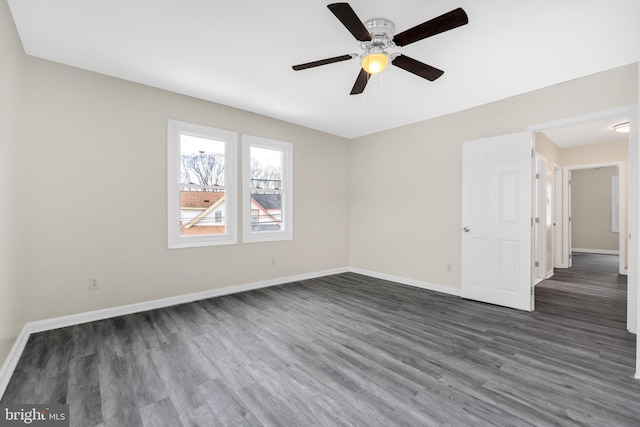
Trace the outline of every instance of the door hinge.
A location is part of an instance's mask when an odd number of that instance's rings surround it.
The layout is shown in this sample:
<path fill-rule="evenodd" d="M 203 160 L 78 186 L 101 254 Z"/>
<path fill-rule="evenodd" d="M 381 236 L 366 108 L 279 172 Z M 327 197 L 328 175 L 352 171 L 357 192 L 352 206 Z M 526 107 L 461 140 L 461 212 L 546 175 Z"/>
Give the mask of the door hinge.
<path fill-rule="evenodd" d="M 572 259 L 572 255 L 571 252 L 569 255 L 569 259 Z"/>
<path fill-rule="evenodd" d="M 571 222 L 571 218 L 570 215 L 568 218 L 568 222 Z"/>
<path fill-rule="evenodd" d="M 534 265 L 536 266 L 534 267 L 540 267 L 540 265 L 539 261 L 535 261 Z"/>
<path fill-rule="evenodd" d="M 538 217 L 535 218 L 535 223 L 538 224 L 540 223 L 540 218 Z"/>
<path fill-rule="evenodd" d="M 535 176 L 536 179 L 540 179 L 540 173 L 536 173 Z"/>

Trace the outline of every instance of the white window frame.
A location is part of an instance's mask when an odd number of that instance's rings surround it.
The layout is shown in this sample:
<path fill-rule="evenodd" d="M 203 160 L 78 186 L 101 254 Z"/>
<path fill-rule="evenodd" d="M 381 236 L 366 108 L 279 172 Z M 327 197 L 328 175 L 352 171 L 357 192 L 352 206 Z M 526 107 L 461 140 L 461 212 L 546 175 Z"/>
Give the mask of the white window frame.
<path fill-rule="evenodd" d="M 265 138 L 247 135 L 242 135 L 243 147 L 242 145 L 243 157 L 242 169 L 243 177 L 243 201 L 242 205 L 243 213 L 243 242 L 247 243 L 292 240 L 293 238 L 293 144 Z M 282 207 L 282 230 L 274 231 L 252 231 L 251 226 L 251 177 L 250 150 L 251 146 L 281 151 L 283 155 L 281 193 Z"/>
<path fill-rule="evenodd" d="M 168 201 L 167 206 L 168 212 L 168 249 L 237 244 L 237 133 L 195 124 L 168 119 L 168 146 L 167 169 Z M 198 235 L 180 235 L 180 135 L 188 135 L 221 141 L 225 143 L 225 173 L 224 182 L 226 218 L 224 234 Z"/>

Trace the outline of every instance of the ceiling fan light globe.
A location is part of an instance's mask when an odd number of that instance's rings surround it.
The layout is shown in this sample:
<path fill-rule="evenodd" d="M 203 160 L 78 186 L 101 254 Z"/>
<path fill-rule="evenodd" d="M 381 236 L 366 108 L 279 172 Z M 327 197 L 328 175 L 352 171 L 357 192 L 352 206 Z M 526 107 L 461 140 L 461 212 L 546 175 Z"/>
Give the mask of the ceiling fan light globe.
<path fill-rule="evenodd" d="M 363 57 L 361 61 L 361 65 L 364 70 L 369 74 L 377 74 L 383 71 L 387 66 L 389 62 L 389 56 L 385 53 L 372 53 Z"/>

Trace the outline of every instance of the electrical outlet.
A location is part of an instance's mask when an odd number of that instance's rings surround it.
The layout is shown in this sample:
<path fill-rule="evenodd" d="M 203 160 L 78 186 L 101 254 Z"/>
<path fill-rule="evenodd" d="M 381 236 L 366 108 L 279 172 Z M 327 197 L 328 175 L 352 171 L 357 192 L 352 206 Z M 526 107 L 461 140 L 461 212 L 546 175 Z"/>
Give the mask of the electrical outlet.
<path fill-rule="evenodd" d="M 449 273 L 453 273 L 453 265 L 452 263 L 448 263 L 446 266 L 446 272 Z"/>
<path fill-rule="evenodd" d="M 90 290 L 96 290 L 100 289 L 99 283 L 97 278 L 93 277 L 92 277 L 88 279 L 89 289 Z"/>

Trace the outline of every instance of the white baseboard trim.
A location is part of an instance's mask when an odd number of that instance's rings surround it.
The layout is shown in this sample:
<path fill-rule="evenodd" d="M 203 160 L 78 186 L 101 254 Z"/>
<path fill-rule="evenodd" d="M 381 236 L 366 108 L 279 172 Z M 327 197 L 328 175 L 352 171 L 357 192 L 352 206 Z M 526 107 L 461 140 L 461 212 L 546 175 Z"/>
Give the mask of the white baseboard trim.
<path fill-rule="evenodd" d="M 17 365 L 29 338 L 31 332 L 28 332 L 27 325 L 25 325 L 20 332 L 14 343 L 1 368 L 0 369 L 0 398 L 3 396 L 10 379 Z"/>
<path fill-rule="evenodd" d="M 572 252 L 585 253 L 597 254 L 612 255 L 619 255 L 619 251 L 617 250 L 598 249 L 580 248 L 572 248 Z"/>
<path fill-rule="evenodd" d="M 446 286 L 411 279 L 368 270 L 353 267 L 349 269 L 351 272 L 398 283 L 419 288 L 438 292 L 461 297 L 461 290 L 457 288 L 453 288 Z"/>
<path fill-rule="evenodd" d="M 546 275 L 546 279 L 547 279 L 551 278 L 554 274 L 554 270 L 552 269 L 548 271 Z"/>
<path fill-rule="evenodd" d="M 64 327 L 111 318 L 124 315 L 177 305 L 210 298 L 234 294 L 303 280 L 312 279 L 351 271 L 348 267 L 278 278 L 198 292 L 104 309 L 53 318 L 29 322 L 24 325 L 0 370 L 0 397 L 3 395 L 31 334 Z"/>
<path fill-rule="evenodd" d="M 170 297 L 88 312 L 42 320 L 27 323 L 31 328 L 30 332 L 38 332 L 70 326 L 140 312 L 182 304 L 216 297 L 234 294 L 294 282 L 347 272 L 349 268 L 341 268 L 285 277 L 215 289 Z"/>

